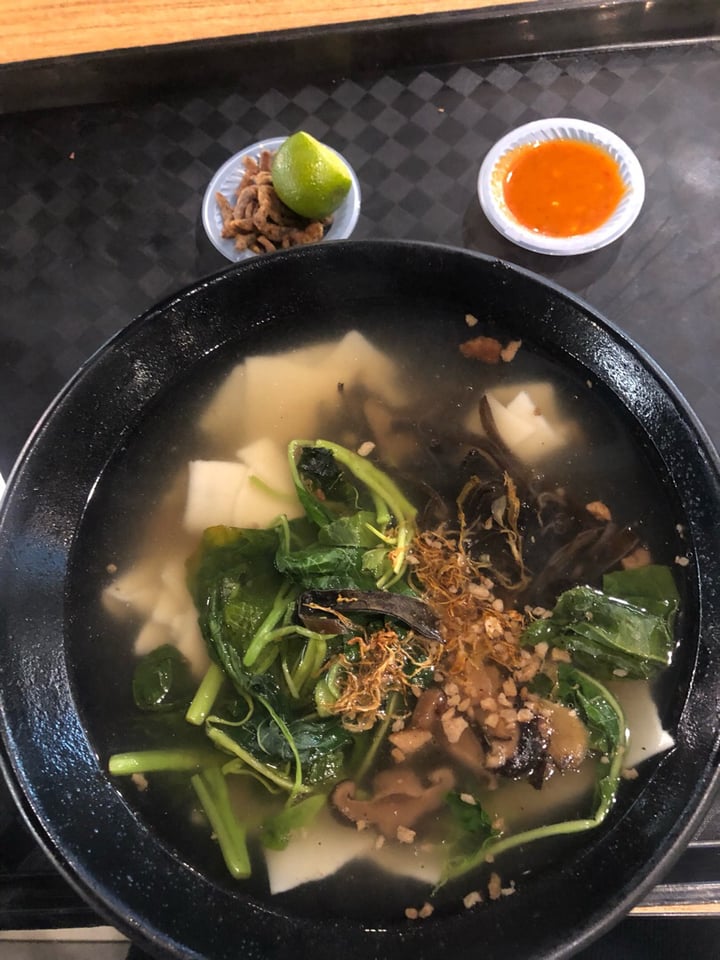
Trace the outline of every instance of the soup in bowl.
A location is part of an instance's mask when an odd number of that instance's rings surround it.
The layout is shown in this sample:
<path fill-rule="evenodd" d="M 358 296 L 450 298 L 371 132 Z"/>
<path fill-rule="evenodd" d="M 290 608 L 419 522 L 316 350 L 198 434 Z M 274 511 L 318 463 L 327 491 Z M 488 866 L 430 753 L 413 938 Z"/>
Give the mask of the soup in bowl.
<path fill-rule="evenodd" d="M 296 251 L 234 268 L 181 293 L 130 325 L 83 369 L 47 414 L 13 475 L 3 516 L 5 605 L 3 716 L 14 789 L 50 853 L 100 912 L 161 955 L 223 957 L 243 950 L 264 955 L 436 956 L 439 943 L 460 954 L 567 956 L 618 919 L 681 851 L 709 800 L 718 740 L 713 634 L 717 627 L 712 524 L 719 496 L 715 457 L 683 400 L 642 351 L 578 300 L 522 270 L 478 256 L 428 245 L 372 242 Z"/>

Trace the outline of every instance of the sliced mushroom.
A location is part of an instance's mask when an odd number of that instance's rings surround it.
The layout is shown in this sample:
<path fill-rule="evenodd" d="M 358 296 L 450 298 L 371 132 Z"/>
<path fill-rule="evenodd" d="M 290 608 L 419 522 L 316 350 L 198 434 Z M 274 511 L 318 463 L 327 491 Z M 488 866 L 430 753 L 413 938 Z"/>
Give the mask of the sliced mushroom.
<path fill-rule="evenodd" d="M 493 664 L 467 662 L 462 684 L 462 696 L 471 698 L 472 704 L 478 704 L 488 697 L 496 697 L 503 689 L 503 675 L 499 667 Z"/>
<path fill-rule="evenodd" d="M 465 672 L 462 682 L 461 697 L 470 697 L 470 702 L 476 706 L 489 697 L 498 697 L 503 691 L 503 681 L 507 674 L 503 674 L 499 667 L 492 663 L 478 663 L 468 662 L 465 667 Z"/>
<path fill-rule="evenodd" d="M 442 719 L 448 709 L 445 694 L 438 688 L 430 688 L 422 693 L 415 707 L 408 730 L 428 731 L 432 736 L 432 742 L 446 754 L 478 776 L 483 774 L 485 766 L 485 753 L 481 741 L 473 730 L 466 724 L 457 738 L 452 741 L 448 736 Z M 456 719 L 463 719 L 458 715 Z"/>
<path fill-rule="evenodd" d="M 398 828 L 411 828 L 421 819 L 441 806 L 447 793 L 455 787 L 455 778 L 451 770 L 443 767 L 431 773 L 428 778 L 429 784 L 418 797 L 404 793 L 395 793 L 363 799 L 355 799 L 356 784 L 348 779 L 338 784 L 330 795 L 330 804 L 341 816 L 355 823 L 362 822 L 375 825 L 380 832 L 389 839 L 398 837 Z"/>
<path fill-rule="evenodd" d="M 481 776 L 486 770 L 486 755 L 481 741 L 471 728 L 467 727 L 462 733 L 457 741 L 453 743 L 448 742 L 444 744 L 446 751 L 457 761 L 477 776 Z"/>
<path fill-rule="evenodd" d="M 411 797 L 419 797 L 423 795 L 425 788 L 416 772 L 407 765 L 403 765 L 381 771 L 376 775 L 373 782 L 374 794 L 374 800 L 379 800 L 389 796 L 401 795 Z"/>
<path fill-rule="evenodd" d="M 389 735 L 389 740 L 407 756 L 414 754 L 432 741 L 432 735 L 430 731 L 425 729 L 418 729 L 408 728 Z"/>
<path fill-rule="evenodd" d="M 548 728 L 548 740 L 547 749 L 549 757 L 557 769 L 561 771 L 577 769 L 588 753 L 588 731 L 576 712 L 560 704 L 549 701 L 542 701 L 542 709 Z"/>
<path fill-rule="evenodd" d="M 432 730 L 442 713 L 446 708 L 446 697 L 438 687 L 431 687 L 421 693 L 414 709 L 410 726 L 422 730 Z"/>

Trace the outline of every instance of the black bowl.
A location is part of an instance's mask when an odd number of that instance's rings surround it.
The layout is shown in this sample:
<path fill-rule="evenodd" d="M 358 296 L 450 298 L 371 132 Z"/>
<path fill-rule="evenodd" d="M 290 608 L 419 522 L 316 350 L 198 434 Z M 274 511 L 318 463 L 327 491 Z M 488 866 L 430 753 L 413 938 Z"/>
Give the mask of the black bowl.
<path fill-rule="evenodd" d="M 132 323 L 90 361 L 58 397 L 33 434 L 10 479 L 0 522 L 1 645 L 0 650 L 0 701 L 8 780 L 24 815 L 55 863 L 99 913 L 154 954 L 178 957 L 355 958 L 384 957 L 567 957 L 609 928 L 649 889 L 682 851 L 711 800 L 720 743 L 720 547 L 717 518 L 720 513 L 719 465 L 706 436 L 676 389 L 640 348 L 581 301 L 530 273 L 486 257 L 426 244 L 344 241 L 256 259 L 187 288 Z M 238 357 L 284 345 L 301 331 L 311 338 L 355 327 L 374 336 L 402 333 L 427 348 L 462 327 L 467 312 L 483 318 L 483 327 L 518 338 L 603 394 L 652 465 L 684 536 L 683 547 L 692 562 L 683 570 L 685 606 L 680 644 L 664 716 L 677 739 L 674 749 L 645 764 L 640 779 L 626 786 L 608 821 L 523 880 L 516 895 L 474 910 L 458 909 L 416 924 L 400 919 L 370 923 L 342 910 L 342 892 L 334 883 L 321 888 L 311 913 L 298 913 L 292 898 L 273 901 L 253 891 L 240 893 L 199 856 L 195 860 L 165 836 L 162 827 L 123 794 L 105 772 L 103 703 L 110 712 L 128 673 L 129 650 L 102 636 L 93 581 L 91 595 L 83 572 L 106 557 L 98 504 L 117 477 L 133 482 L 123 458 L 137 431 L 152 431 L 153 413 L 190 377 L 229 356 Z"/>

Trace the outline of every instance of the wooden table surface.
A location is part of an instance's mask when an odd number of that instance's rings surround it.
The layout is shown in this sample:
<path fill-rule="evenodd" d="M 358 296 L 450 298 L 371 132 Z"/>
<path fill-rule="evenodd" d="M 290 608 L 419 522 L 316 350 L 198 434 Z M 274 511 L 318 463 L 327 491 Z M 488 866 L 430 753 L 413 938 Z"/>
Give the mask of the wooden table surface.
<path fill-rule="evenodd" d="M 0 0 L 0 64 L 116 49 L 330 24 L 498 6 L 503 4 L 492 0 L 366 0 L 361 4 L 347 0 L 270 0 L 241 4 L 231 0 L 121 0 Z"/>

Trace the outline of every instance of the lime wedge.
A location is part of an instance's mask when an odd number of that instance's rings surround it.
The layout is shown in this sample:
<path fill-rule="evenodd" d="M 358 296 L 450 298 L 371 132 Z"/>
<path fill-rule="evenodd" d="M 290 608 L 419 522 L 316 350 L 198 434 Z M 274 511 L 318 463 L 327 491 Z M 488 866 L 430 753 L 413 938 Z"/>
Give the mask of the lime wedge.
<path fill-rule="evenodd" d="M 352 183 L 350 171 L 344 161 L 332 150 L 307 133 L 300 131 L 287 138 L 275 154 L 271 170 L 273 185 L 277 194 L 283 203 L 296 213 L 310 219 L 323 219 L 337 210 L 349 192 Z"/>

